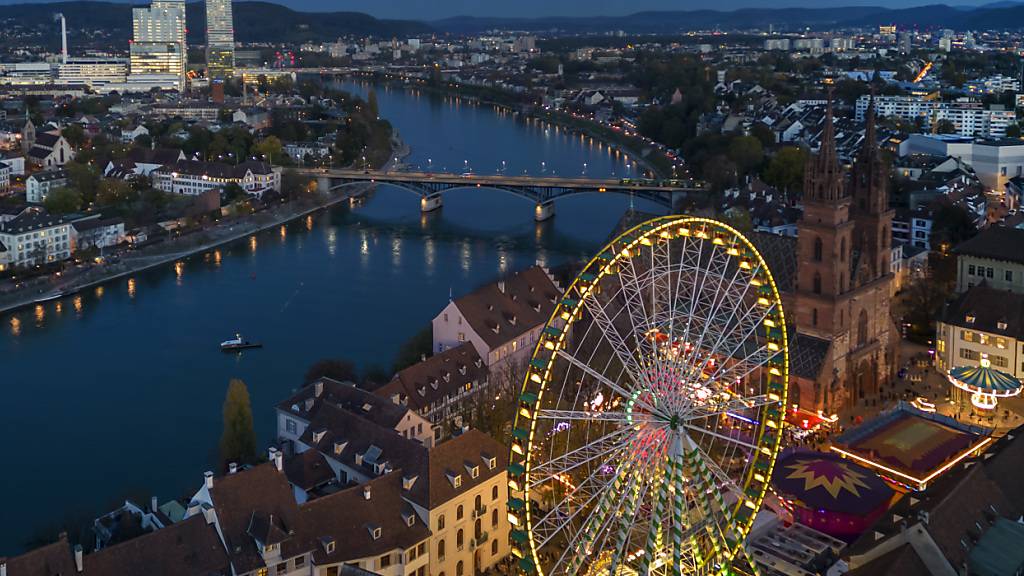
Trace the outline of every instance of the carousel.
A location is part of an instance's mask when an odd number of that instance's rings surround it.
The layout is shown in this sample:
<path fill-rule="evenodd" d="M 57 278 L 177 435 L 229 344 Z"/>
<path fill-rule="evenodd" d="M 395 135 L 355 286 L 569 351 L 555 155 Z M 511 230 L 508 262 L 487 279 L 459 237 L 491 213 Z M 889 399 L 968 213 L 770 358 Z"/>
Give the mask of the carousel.
<path fill-rule="evenodd" d="M 982 413 L 989 413 L 995 409 L 1000 398 L 1005 398 L 1019 395 L 1022 390 L 1022 384 L 1018 379 L 1009 374 L 992 368 L 989 358 L 983 355 L 979 367 L 963 366 L 950 369 L 948 375 L 949 382 L 958 392 L 954 393 L 963 401 L 969 395 L 970 404 Z"/>

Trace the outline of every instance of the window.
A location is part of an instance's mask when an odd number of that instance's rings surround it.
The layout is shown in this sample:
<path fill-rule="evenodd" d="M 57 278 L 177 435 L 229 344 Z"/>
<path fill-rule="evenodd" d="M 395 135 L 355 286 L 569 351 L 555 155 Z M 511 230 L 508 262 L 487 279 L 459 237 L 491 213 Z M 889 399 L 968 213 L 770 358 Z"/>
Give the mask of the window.
<path fill-rule="evenodd" d="M 977 360 L 981 357 L 977 351 L 966 348 L 961 348 L 959 354 L 962 359 L 969 360 Z"/>
<path fill-rule="evenodd" d="M 481 510 L 482 508 L 482 496 L 478 494 L 475 498 L 474 506 L 475 510 Z"/>
<path fill-rule="evenodd" d="M 458 505 L 456 514 L 457 520 L 461 520 L 463 518 L 464 514 L 464 509 L 463 505 Z"/>
<path fill-rule="evenodd" d="M 457 544 L 457 549 L 462 551 L 464 542 L 464 530 L 460 528 L 457 532 L 457 538 L 456 536 Z"/>
<path fill-rule="evenodd" d="M 817 294 L 821 294 L 822 286 L 821 274 L 816 272 L 813 278 L 813 282 L 812 289 L 813 293 Z"/>
<path fill-rule="evenodd" d="M 464 562 L 460 560 L 457 564 L 456 571 L 456 576 L 463 576 L 464 572 Z"/>
<path fill-rule="evenodd" d="M 497 555 L 498 551 L 498 543 L 497 539 L 493 539 L 495 540 L 492 540 L 491 550 L 491 554 L 493 555 Z"/>
<path fill-rule="evenodd" d="M 438 517 L 438 530 L 443 530 L 445 527 L 445 517 L 443 514 Z"/>
<path fill-rule="evenodd" d="M 284 562 L 277 564 L 275 568 L 275 573 L 279 575 L 283 574 L 287 572 L 287 562 Z"/>
<path fill-rule="evenodd" d="M 1004 278 L 1006 282 L 1013 282 L 1013 273 L 1011 270 L 1007 270 L 1005 271 L 1004 272 Z"/>
<path fill-rule="evenodd" d="M 498 523 L 498 512 L 497 508 L 496 508 L 492 510 L 491 519 L 492 527 L 497 527 Z"/>
<path fill-rule="evenodd" d="M 841 262 L 845 262 L 846 247 L 846 241 L 845 237 L 841 239 L 840 252 L 840 260 Z"/>
<path fill-rule="evenodd" d="M 438 542 L 437 551 L 438 558 L 442 561 L 445 557 L 445 540 L 443 539 Z"/>
<path fill-rule="evenodd" d="M 1002 356 L 996 355 L 991 355 L 990 358 L 992 365 L 997 367 L 1004 368 L 1008 366 L 1008 362 L 1007 358 Z"/>
<path fill-rule="evenodd" d="M 297 424 L 294 420 L 286 419 L 286 430 L 288 433 L 295 434 L 297 433 Z"/>
<path fill-rule="evenodd" d="M 459 332 L 458 335 L 458 341 L 461 342 L 465 342 L 466 338 L 465 337 L 465 333 L 463 332 Z"/>
<path fill-rule="evenodd" d="M 297 556 L 294 561 L 295 567 L 298 568 L 304 565 L 305 561 L 305 557 L 303 556 Z"/>
<path fill-rule="evenodd" d="M 988 267 L 987 269 L 986 267 L 986 278 L 992 279 L 994 276 L 994 270 L 992 267 Z"/>
<path fill-rule="evenodd" d="M 268 574 L 268 569 L 264 567 L 263 568 L 259 568 L 256 572 L 256 576 L 267 576 Z"/>
<path fill-rule="evenodd" d="M 818 311 L 815 307 L 812 310 L 812 325 L 817 327 L 818 323 Z"/>
<path fill-rule="evenodd" d="M 391 566 L 391 558 L 390 554 L 386 554 L 381 556 L 379 560 L 379 567 L 384 568 Z"/>
<path fill-rule="evenodd" d="M 492 501 L 497 500 L 499 492 L 498 486 L 496 484 L 492 489 Z"/>
<path fill-rule="evenodd" d="M 814 261 L 822 262 L 822 258 L 823 246 L 822 241 L 819 236 L 814 239 L 813 250 L 813 255 Z"/>
<path fill-rule="evenodd" d="M 420 557 L 426 553 L 426 546 L 427 548 L 426 542 L 422 542 L 418 544 L 417 549 L 417 553 Z"/>

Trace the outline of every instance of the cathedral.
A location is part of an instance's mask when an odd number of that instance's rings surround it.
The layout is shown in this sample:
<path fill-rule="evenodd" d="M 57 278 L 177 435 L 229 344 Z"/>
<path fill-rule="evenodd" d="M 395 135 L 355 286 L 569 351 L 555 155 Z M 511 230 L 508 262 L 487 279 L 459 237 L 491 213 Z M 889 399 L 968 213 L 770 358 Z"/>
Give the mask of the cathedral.
<path fill-rule="evenodd" d="M 869 402 L 894 378 L 897 361 L 898 332 L 890 315 L 893 275 L 890 267 L 892 254 L 891 231 L 893 215 L 888 199 L 889 171 L 876 141 L 874 107 L 869 107 L 864 143 L 849 170 L 844 169 L 837 157 L 830 101 L 819 151 L 809 159 L 805 169 L 803 208 L 795 241 L 787 241 L 781 248 L 786 254 L 778 254 L 779 243 L 776 239 L 776 256 L 768 261 L 777 276 L 789 276 L 780 282 L 791 335 L 791 391 L 789 401 L 806 410 L 835 414 L 863 400 Z M 786 261 L 780 266 L 773 265 L 772 260 Z"/>

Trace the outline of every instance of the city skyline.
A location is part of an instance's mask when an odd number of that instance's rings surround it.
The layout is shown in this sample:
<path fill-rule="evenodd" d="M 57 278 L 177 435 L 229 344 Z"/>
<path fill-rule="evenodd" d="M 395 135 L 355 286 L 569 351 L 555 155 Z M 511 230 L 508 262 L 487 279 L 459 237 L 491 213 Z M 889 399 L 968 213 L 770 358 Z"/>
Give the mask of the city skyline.
<path fill-rule="evenodd" d="M 585 17 L 592 16 L 621 16 L 647 11 L 672 11 L 705 10 L 729 11 L 752 8 L 830 8 L 859 6 L 898 9 L 919 7 L 938 4 L 969 9 L 984 7 L 1001 7 L 1024 4 L 1014 0 L 949 0 L 945 2 L 930 2 L 926 0 L 899 0 L 881 3 L 877 0 L 794 0 L 778 6 L 768 6 L 754 0 L 725 0 L 718 2 L 707 0 L 685 0 L 678 2 L 666 2 L 662 0 L 604 0 L 596 2 L 585 2 L 581 0 L 565 0 L 556 4 L 539 0 L 527 0 L 510 5 L 506 4 L 483 4 L 466 0 L 446 0 L 430 3 L 414 0 L 382 0 L 371 5 L 354 0 L 337 0 L 328 4 L 317 0 L 278 0 L 273 2 L 296 10 L 308 12 L 331 12 L 348 11 L 365 13 L 380 18 L 429 21 L 460 16 L 514 18 L 533 18 L 575 16 Z M 20 0 L 0 0 L 0 6 L 26 3 Z M 40 0 L 32 3 L 56 3 L 62 0 Z M 113 2 L 131 3 L 130 0 L 113 0 Z"/>

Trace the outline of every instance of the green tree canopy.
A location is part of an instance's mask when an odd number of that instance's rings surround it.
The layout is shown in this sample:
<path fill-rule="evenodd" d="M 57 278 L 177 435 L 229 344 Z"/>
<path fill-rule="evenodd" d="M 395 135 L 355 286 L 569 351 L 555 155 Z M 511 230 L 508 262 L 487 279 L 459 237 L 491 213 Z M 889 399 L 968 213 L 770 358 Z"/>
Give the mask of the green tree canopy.
<path fill-rule="evenodd" d="M 252 152 L 257 158 L 271 162 L 275 161 L 281 163 L 285 158 L 282 142 L 275 136 L 271 135 L 252 145 Z"/>
<path fill-rule="evenodd" d="M 226 398 L 223 407 L 224 428 L 220 444 L 221 459 L 223 464 L 234 462 L 240 464 L 249 464 L 257 462 L 256 440 L 249 392 L 244 382 L 239 379 L 232 379 L 229 384 Z"/>
<path fill-rule="evenodd" d="M 104 179 L 100 182 L 96 197 L 96 204 L 100 206 L 122 206 L 137 199 L 139 195 L 129 182 L 123 180 L 113 179 Z"/>
<path fill-rule="evenodd" d="M 367 96 L 367 104 L 369 112 L 374 119 L 379 118 L 379 108 L 377 94 L 374 89 L 370 89 Z"/>
<path fill-rule="evenodd" d="M 787 191 L 799 191 L 802 187 L 805 165 L 807 157 L 806 151 L 799 147 L 790 146 L 783 148 L 772 158 L 763 174 L 763 178 L 765 182 L 779 189 Z"/>
<path fill-rule="evenodd" d="M 933 249 L 944 251 L 955 246 L 977 234 L 977 229 L 974 219 L 963 206 L 948 204 L 943 204 L 936 211 L 933 217 L 933 223 L 931 233 L 930 243 Z"/>
<path fill-rule="evenodd" d="M 82 195 L 76 190 L 65 187 L 60 187 L 49 192 L 44 200 L 43 204 L 47 211 L 52 214 L 66 214 L 76 212 L 82 208 Z"/>
<path fill-rule="evenodd" d="M 753 136 L 737 136 L 730 141 L 728 156 L 734 162 L 741 173 L 746 174 L 761 163 L 763 159 L 763 148 L 760 140 Z"/>
<path fill-rule="evenodd" d="M 87 138 L 83 128 L 77 124 L 71 124 L 63 129 L 61 133 L 71 146 L 76 149 L 81 147 L 86 142 Z"/>

